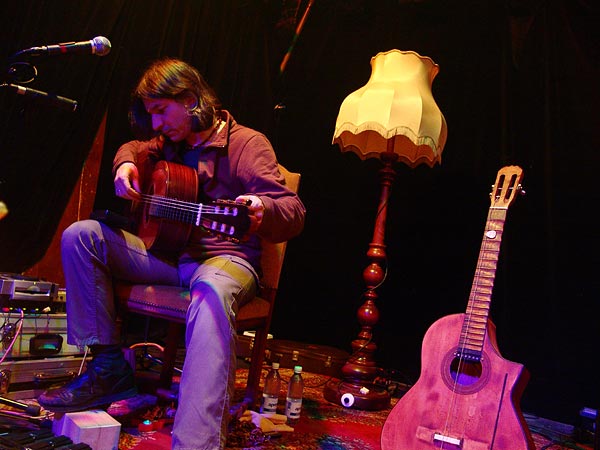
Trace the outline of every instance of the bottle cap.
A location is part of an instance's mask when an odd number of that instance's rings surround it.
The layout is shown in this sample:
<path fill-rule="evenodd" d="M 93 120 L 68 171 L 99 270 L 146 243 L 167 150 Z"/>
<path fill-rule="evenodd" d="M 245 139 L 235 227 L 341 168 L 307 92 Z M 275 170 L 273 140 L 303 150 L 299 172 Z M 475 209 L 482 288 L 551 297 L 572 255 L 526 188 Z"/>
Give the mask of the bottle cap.
<path fill-rule="evenodd" d="M 294 372 L 297 373 L 301 373 L 302 371 L 302 366 L 297 365 L 295 366 L 294 367 Z"/>
<path fill-rule="evenodd" d="M 275 369 L 279 369 L 280 365 L 278 362 L 272 362 L 272 368 Z"/>

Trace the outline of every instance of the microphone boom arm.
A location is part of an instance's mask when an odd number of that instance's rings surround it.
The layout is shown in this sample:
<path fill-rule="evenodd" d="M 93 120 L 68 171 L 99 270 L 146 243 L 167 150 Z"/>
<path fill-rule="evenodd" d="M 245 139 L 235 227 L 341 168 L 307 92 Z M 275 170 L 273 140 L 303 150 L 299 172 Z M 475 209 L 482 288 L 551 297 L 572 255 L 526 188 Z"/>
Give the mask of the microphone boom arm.
<path fill-rule="evenodd" d="M 1 83 L 0 87 L 5 87 L 9 88 L 18 94 L 37 100 L 41 100 L 46 101 L 55 106 L 69 110 L 74 111 L 77 109 L 78 105 L 77 101 L 71 99 L 37 90 L 10 83 Z"/>

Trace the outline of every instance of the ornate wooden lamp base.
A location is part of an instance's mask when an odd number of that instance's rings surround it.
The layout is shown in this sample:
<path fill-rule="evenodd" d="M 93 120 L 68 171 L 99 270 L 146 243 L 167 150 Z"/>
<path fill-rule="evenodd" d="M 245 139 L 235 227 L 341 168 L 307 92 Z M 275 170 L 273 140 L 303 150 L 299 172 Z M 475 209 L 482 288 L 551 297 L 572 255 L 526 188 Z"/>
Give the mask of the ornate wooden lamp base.
<path fill-rule="evenodd" d="M 380 387 L 373 385 L 366 386 L 362 385 L 358 385 L 344 381 L 336 380 L 330 380 L 326 385 L 323 392 L 326 400 L 333 403 L 349 408 L 364 410 L 381 410 L 390 407 L 391 396 L 388 391 Z"/>

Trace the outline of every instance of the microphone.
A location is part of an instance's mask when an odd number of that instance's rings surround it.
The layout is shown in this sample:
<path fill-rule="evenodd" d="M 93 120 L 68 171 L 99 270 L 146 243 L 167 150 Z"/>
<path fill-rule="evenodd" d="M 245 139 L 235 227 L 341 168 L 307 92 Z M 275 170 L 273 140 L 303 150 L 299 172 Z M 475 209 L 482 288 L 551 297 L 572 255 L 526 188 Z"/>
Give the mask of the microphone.
<path fill-rule="evenodd" d="M 111 51 L 111 43 L 106 37 L 98 36 L 89 41 L 60 43 L 55 45 L 33 47 L 18 52 L 14 56 L 39 56 L 50 55 L 48 56 L 67 54 L 93 54 L 99 56 L 105 56 Z"/>
<path fill-rule="evenodd" d="M 19 85 L 3 83 L 0 87 L 8 87 L 20 95 L 31 98 L 35 100 L 41 100 L 46 101 L 55 106 L 69 110 L 74 111 L 77 109 L 78 105 L 77 101 L 73 100 L 53 94 L 48 93 L 30 88 L 27 88 Z"/>

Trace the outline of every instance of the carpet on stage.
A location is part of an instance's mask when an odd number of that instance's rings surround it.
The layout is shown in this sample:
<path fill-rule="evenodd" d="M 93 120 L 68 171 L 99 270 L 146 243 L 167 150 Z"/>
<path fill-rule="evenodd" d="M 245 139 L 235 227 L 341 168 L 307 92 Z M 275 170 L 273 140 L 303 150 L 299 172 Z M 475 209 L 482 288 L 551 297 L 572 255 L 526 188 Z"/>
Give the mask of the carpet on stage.
<path fill-rule="evenodd" d="M 228 436 L 227 450 L 361 450 L 380 449 L 379 443 L 381 430 L 390 410 L 372 411 L 363 411 L 344 407 L 326 401 L 323 396 L 323 388 L 331 377 L 310 373 L 303 373 L 305 386 L 301 419 L 294 427 L 293 431 L 280 432 L 274 435 L 265 434 L 251 422 L 234 422 Z M 171 415 L 173 411 L 168 408 L 154 406 L 148 408 L 133 419 L 121 420 L 123 425 L 118 450 L 170 450 Z M 555 443 L 549 438 L 533 432 L 536 449 L 555 450 L 568 448 L 581 449 L 592 448 L 584 446 L 571 446 L 563 440 Z M 236 380 L 236 398 L 242 398 L 247 373 L 247 369 L 238 369 Z M 292 374 L 291 369 L 280 369 L 284 387 Z M 156 426 L 140 432 L 141 419 L 147 419 Z M 279 412 L 283 413 L 283 398 L 285 394 L 282 390 Z M 392 397 L 392 408 L 398 399 Z"/>

